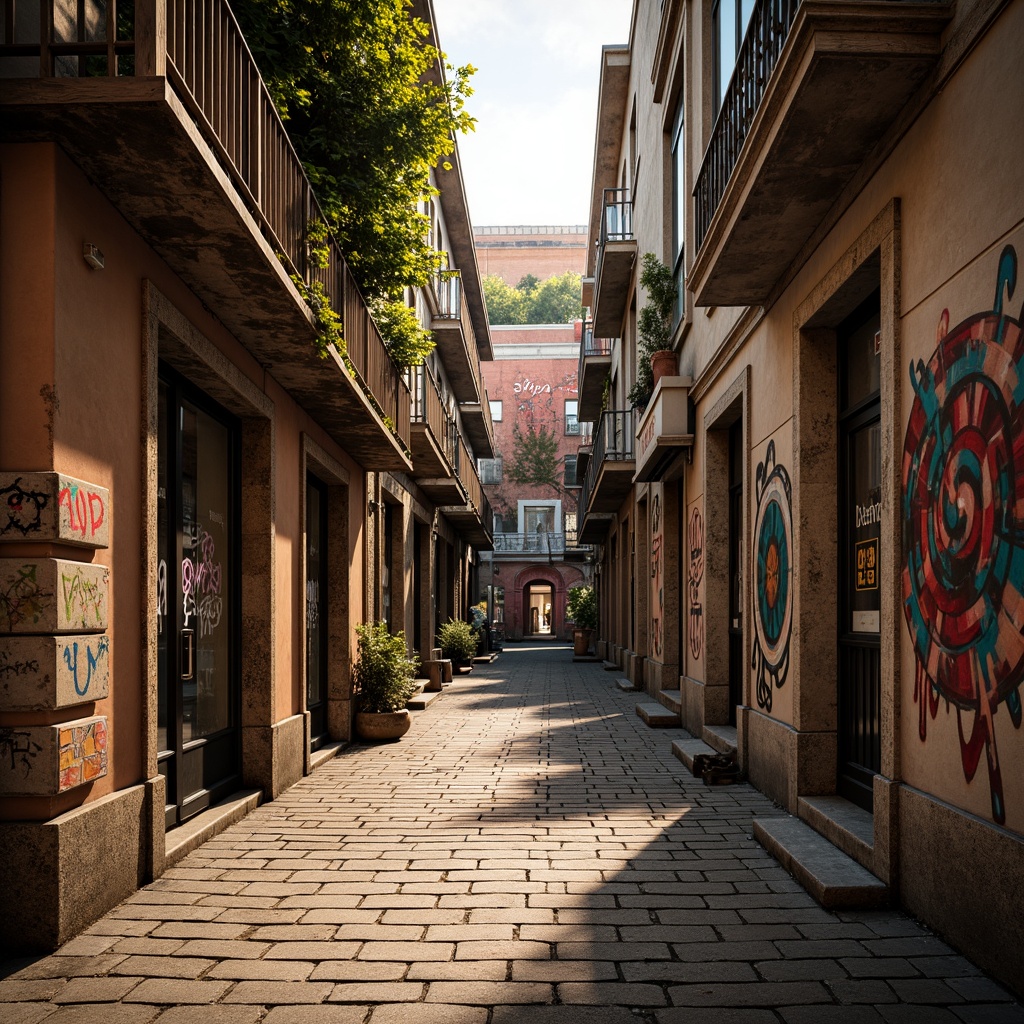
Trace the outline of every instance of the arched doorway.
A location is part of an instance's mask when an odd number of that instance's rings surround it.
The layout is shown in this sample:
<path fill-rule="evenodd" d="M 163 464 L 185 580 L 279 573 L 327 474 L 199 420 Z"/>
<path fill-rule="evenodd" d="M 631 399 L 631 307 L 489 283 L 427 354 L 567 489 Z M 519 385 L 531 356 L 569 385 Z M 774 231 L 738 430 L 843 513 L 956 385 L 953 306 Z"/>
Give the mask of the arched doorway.
<path fill-rule="evenodd" d="M 553 635 L 555 625 L 554 590 L 550 582 L 542 580 L 533 580 L 526 585 L 524 592 L 523 606 L 525 614 L 524 634 L 536 636 L 549 636 Z"/>

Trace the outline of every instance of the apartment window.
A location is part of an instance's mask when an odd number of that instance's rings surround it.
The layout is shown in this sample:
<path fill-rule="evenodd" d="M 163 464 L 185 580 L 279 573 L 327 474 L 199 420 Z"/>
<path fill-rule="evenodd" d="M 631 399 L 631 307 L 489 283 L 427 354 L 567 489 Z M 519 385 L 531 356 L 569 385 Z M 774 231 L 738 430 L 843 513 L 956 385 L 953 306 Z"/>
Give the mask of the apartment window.
<path fill-rule="evenodd" d="M 494 532 L 500 534 L 513 533 L 517 533 L 518 529 L 518 518 L 516 513 L 507 514 L 495 513 L 493 521 Z"/>
<path fill-rule="evenodd" d="M 483 485 L 492 484 L 500 484 L 502 481 L 502 459 L 499 457 L 491 459 L 478 459 L 478 466 L 481 482 Z"/>
<path fill-rule="evenodd" d="M 565 541 L 567 545 L 575 545 L 577 541 L 577 514 L 567 512 L 565 515 Z"/>
<path fill-rule="evenodd" d="M 685 265 L 684 256 L 687 198 L 685 172 L 684 94 L 681 89 L 677 102 L 677 107 L 673 123 L 671 142 L 673 216 L 673 271 L 676 294 L 676 304 L 673 321 L 677 323 L 682 317 L 685 307 Z"/>
<path fill-rule="evenodd" d="M 578 417 L 578 400 L 566 400 L 564 412 L 565 420 L 565 435 L 579 435 L 580 431 L 580 427 Z"/>
<path fill-rule="evenodd" d="M 498 400 L 498 401 L 491 400 L 489 403 L 491 418 L 493 422 L 500 422 L 502 419 L 502 401 Z"/>
<path fill-rule="evenodd" d="M 577 463 L 577 455 L 566 455 L 564 461 L 564 487 L 574 487 L 578 486 L 576 469 Z"/>
<path fill-rule="evenodd" d="M 551 506 L 531 506 L 527 505 L 524 510 L 525 533 L 529 534 L 554 532 L 555 526 L 555 509 Z"/>
<path fill-rule="evenodd" d="M 714 81 L 713 107 L 716 118 L 719 112 L 734 69 L 741 43 L 754 8 L 754 0 L 716 0 L 713 9 Z"/>

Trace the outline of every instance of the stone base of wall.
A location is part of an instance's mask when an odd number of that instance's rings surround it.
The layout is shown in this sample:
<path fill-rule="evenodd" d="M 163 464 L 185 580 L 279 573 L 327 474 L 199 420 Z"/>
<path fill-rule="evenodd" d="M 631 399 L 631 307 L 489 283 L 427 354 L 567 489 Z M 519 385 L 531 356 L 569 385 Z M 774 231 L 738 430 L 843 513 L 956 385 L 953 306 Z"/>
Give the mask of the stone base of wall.
<path fill-rule="evenodd" d="M 746 772 L 752 785 L 794 815 L 797 811 L 796 763 L 797 759 L 797 733 L 792 727 L 751 709 L 745 719 L 745 738 L 747 754 Z"/>
<path fill-rule="evenodd" d="M 110 795 L 44 822 L 0 822 L 0 861 L 4 866 L 4 914 L 0 916 L 0 951 L 9 956 L 54 950 L 137 890 L 145 882 L 146 848 L 149 832 L 145 785 L 139 785 Z"/>
<path fill-rule="evenodd" d="M 243 728 L 243 778 L 246 784 L 262 789 L 266 800 L 274 799 L 303 777 L 305 765 L 306 728 L 303 714 L 298 714 L 268 727 L 256 726 Z"/>
<path fill-rule="evenodd" d="M 1024 996 L 1024 858 L 1024 839 L 905 785 L 899 793 L 900 903 L 1019 996 Z"/>

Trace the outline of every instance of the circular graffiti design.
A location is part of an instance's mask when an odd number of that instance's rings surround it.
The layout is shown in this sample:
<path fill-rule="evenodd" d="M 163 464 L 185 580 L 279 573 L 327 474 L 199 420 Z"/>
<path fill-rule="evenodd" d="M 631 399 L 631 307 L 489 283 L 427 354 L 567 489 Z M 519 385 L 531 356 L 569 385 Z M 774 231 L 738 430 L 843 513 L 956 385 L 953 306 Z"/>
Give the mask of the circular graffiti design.
<path fill-rule="evenodd" d="M 757 508 L 754 531 L 755 594 L 754 599 L 754 652 L 752 664 L 756 675 L 756 695 L 758 706 L 771 712 L 774 688 L 782 686 L 788 674 L 793 605 L 790 585 L 792 538 L 791 484 L 787 470 L 775 462 L 775 448 L 773 440 L 768 446 L 765 461 L 757 467 Z"/>
<path fill-rule="evenodd" d="M 973 316 L 949 331 L 947 310 L 940 320 L 937 346 L 929 361 L 910 365 L 914 396 L 903 452 L 903 603 L 917 661 L 915 700 L 919 705 L 919 736 L 925 740 L 928 714 L 936 716 L 940 697 L 956 707 L 964 775 L 969 782 L 974 777 L 983 748 L 987 754 L 993 818 L 1000 823 L 1005 820 L 1001 774 L 995 743 L 994 714 L 1004 701 L 1014 726 L 1020 728 L 1022 713 L 1019 685 L 1024 677 L 1024 336 L 1020 323 L 1002 314 L 1003 292 L 1012 297 L 1016 276 L 1016 253 L 1008 246 L 1001 255 L 994 311 Z M 963 713 L 975 715 L 969 737 L 965 737 Z"/>

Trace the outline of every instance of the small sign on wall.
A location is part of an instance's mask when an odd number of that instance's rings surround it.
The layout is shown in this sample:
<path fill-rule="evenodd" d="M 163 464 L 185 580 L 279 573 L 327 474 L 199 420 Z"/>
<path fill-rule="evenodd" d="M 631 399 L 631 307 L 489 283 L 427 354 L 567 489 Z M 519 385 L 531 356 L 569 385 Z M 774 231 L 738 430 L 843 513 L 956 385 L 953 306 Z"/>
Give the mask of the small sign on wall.
<path fill-rule="evenodd" d="M 855 564 L 856 568 L 855 587 L 856 591 L 864 591 L 875 590 L 879 588 L 878 575 L 879 540 L 876 536 L 867 540 L 857 542 L 855 546 Z"/>

